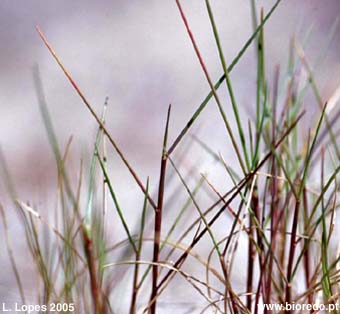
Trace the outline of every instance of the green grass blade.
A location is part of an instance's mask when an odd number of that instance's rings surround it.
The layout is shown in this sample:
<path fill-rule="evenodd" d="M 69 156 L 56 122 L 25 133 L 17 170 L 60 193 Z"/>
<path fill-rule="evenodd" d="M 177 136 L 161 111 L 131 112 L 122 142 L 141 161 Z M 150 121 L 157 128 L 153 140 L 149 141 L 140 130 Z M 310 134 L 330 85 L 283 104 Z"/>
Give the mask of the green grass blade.
<path fill-rule="evenodd" d="M 228 67 L 228 73 L 230 73 L 242 57 L 247 50 L 262 28 L 272 15 L 277 8 L 281 0 L 277 0 L 276 2 L 270 10 L 266 15 L 260 25 L 256 28 L 255 32 L 251 35 L 232 62 Z M 177 146 L 181 140 L 199 116 L 210 100 L 213 96 L 213 92 L 211 90 L 206 97 L 194 113 L 187 123 L 168 150 L 168 154 L 171 155 L 171 154 Z M 225 75 L 223 74 L 218 81 L 214 84 L 214 90 L 218 90 L 218 89 L 225 79 Z"/>
<path fill-rule="evenodd" d="M 219 56 L 224 73 L 225 79 L 231 102 L 234 114 L 236 121 L 243 152 L 248 172 L 250 169 L 250 163 L 248 153 L 247 151 L 245 138 L 243 128 L 241 122 L 240 115 L 238 110 L 238 106 L 235 99 L 234 93 L 228 71 L 226 63 L 225 58 L 221 44 L 219 35 L 217 27 L 215 21 L 213 13 L 209 0 L 205 0 L 206 4 L 210 21 L 213 31 L 215 40 L 218 50 Z M 263 29 L 262 27 L 261 33 Z"/>
<path fill-rule="evenodd" d="M 110 193 L 116 208 L 118 214 L 122 224 L 132 248 L 133 248 L 134 252 L 138 252 L 134 241 L 132 237 L 128 226 L 125 219 L 122 211 L 119 204 L 115 193 L 106 169 L 100 156 L 97 149 L 96 157 L 97 156 L 99 163 L 107 183 L 109 190 Z"/>
<path fill-rule="evenodd" d="M 93 152 L 90 165 L 90 174 L 88 190 L 88 198 L 86 211 L 85 222 L 85 227 L 90 236 L 91 230 L 92 213 L 93 201 L 94 185 L 95 181 L 96 165 L 96 159 L 97 161 L 96 155 L 97 147 L 98 149 L 102 136 L 102 131 L 100 127 L 99 126 L 96 136 L 96 138 Z M 104 125 L 105 122 L 105 115 L 107 107 L 107 101 L 105 101 L 102 115 L 101 120 Z"/>

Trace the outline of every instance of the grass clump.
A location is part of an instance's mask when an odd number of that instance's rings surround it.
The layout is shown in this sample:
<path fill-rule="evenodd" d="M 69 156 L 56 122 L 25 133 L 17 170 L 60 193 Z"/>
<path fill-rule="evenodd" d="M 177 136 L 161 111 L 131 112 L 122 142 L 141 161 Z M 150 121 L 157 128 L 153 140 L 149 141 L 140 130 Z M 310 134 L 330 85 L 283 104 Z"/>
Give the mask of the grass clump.
<path fill-rule="evenodd" d="M 287 73 L 283 75 L 278 64 L 272 83 L 268 81 L 265 64 L 265 24 L 280 4 L 280 0 L 265 14 L 262 9 L 258 17 L 254 0 L 252 7 L 254 31 L 229 66 L 221 44 L 218 27 L 215 22 L 213 8 L 209 0 L 205 2 L 223 75 L 214 83 L 204 61 L 180 1 L 176 0 L 178 9 L 208 84 L 209 92 L 173 142 L 169 141 L 171 130 L 171 105 L 168 110 L 161 153 L 157 200 L 150 191 L 149 178 L 140 178 L 108 130 L 105 121 L 106 99 L 101 117 L 95 111 L 41 30 L 37 28 L 38 34 L 98 125 L 98 129 L 88 172 L 89 180 L 87 195 L 82 195 L 85 166 L 81 163 L 78 180 L 70 179 L 67 169 L 68 145 L 62 154 L 46 102 L 38 70 L 34 74 L 40 110 L 57 165 L 58 191 L 58 203 L 54 224 L 41 216 L 34 205 L 22 202 L 14 190 L 5 164 L 2 159 L 6 182 L 18 213 L 18 218 L 24 229 L 28 248 L 35 264 L 40 284 L 37 293 L 39 303 L 74 303 L 76 313 L 118 313 L 114 298 L 119 277 L 130 278 L 129 289 L 123 292 L 130 299 L 123 312 L 129 313 L 155 313 L 161 311 L 160 300 L 176 276 L 180 277 L 201 300 L 195 308 L 198 313 L 259 313 L 258 303 L 334 303 L 338 301 L 339 265 L 340 254 L 331 252 L 330 246 L 335 233 L 338 188 L 337 181 L 340 160 L 336 122 L 340 112 L 328 107 L 322 99 L 311 68 L 303 52 L 303 46 L 296 41 L 292 41 Z M 231 165 L 194 134 L 192 140 L 199 143 L 203 151 L 223 167 L 222 175 L 231 179 L 232 185 L 221 193 L 209 180 L 207 175 L 202 175 L 193 189 L 188 183 L 189 179 L 183 175 L 173 154 L 199 117 L 203 118 L 205 106 L 215 101 L 238 165 Z M 127 168 L 143 195 L 143 202 L 135 213 L 140 218 L 138 228 L 133 229 L 128 223 L 108 169 L 107 145 L 111 145 Z M 257 88 L 254 97 L 255 115 L 245 126 L 242 120 L 240 106 L 234 91 L 230 73 L 252 44 L 256 46 L 257 74 Z M 0 206 L 10 260 L 23 304 L 27 301 L 10 240 L 5 210 Z M 176 202 L 167 202 L 165 192 L 168 188 L 169 167 L 173 172 L 172 176 L 178 179 L 187 199 L 178 209 Z M 305 118 L 304 96 L 309 87 L 314 94 L 317 107 L 309 124 Z M 235 275 L 240 271 L 235 262 L 243 243 L 247 248 L 242 254 L 246 266 L 244 283 L 235 282 Z M 119 223 L 125 232 L 125 240 L 113 244 L 106 229 Z M 208 207 L 202 208 L 198 199 L 205 196 L 204 188 L 215 198 Z M 225 83 L 231 106 L 227 108 L 217 92 Z M 108 221 L 107 211 L 109 201 L 114 206 L 119 221 Z M 224 217 L 231 219 L 231 224 L 223 228 L 223 237 L 216 227 Z M 207 236 L 210 247 L 210 254 L 201 253 L 199 248 Z M 305 81 L 297 82 L 300 69 L 308 73 Z M 164 211 L 177 213 L 172 221 L 165 220 Z M 191 271 L 188 258 L 201 270 L 200 274 Z M 131 276 L 116 272 L 117 266 L 131 272 Z M 190 220 L 183 221 L 192 211 L 198 218 Z M 96 199 L 99 185 L 102 189 L 100 200 Z M 165 233 L 162 227 L 165 223 L 170 227 Z M 285 78 L 285 84 L 279 84 L 281 75 Z M 151 253 L 147 248 L 147 243 L 152 243 Z M 122 254 L 114 253 L 123 246 Z M 81 205 L 85 197 L 87 206 Z M 98 173 L 103 179 L 98 181 Z M 116 258 L 112 261 L 113 252 Z"/>

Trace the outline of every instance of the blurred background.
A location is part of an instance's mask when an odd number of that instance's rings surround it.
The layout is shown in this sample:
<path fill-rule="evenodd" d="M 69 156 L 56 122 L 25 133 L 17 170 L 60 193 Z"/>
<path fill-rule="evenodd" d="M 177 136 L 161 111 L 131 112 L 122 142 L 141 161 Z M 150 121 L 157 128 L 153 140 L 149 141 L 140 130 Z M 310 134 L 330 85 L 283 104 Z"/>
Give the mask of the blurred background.
<path fill-rule="evenodd" d="M 21 200 L 35 202 L 48 213 L 48 208 L 55 200 L 57 179 L 55 163 L 39 111 L 32 70 L 38 63 L 48 105 L 61 148 L 65 149 L 68 138 L 73 137 L 70 153 L 71 172 L 78 173 L 81 158 L 88 162 L 93 147 L 97 125 L 39 38 L 34 26 L 39 25 L 66 67 L 97 112 L 101 112 L 105 97 L 109 97 L 107 116 L 107 127 L 142 180 L 149 176 L 152 190 L 157 188 L 162 139 L 168 104 L 172 104 L 169 141 L 172 142 L 210 90 L 197 59 L 174 1 L 143 0 L 83 1 L 2 0 L 0 4 L 0 40 L 1 44 L 0 57 L 0 146 Z M 280 64 L 283 74 L 286 68 L 290 41 L 294 35 L 298 42 L 306 42 L 305 51 L 307 59 L 312 66 L 322 53 L 322 63 L 316 70 L 317 82 L 324 100 L 328 99 L 340 84 L 340 28 L 333 29 L 340 12 L 340 0 L 283 0 L 265 28 L 265 47 L 267 76 L 270 85 L 276 64 Z M 229 64 L 252 33 L 251 9 L 250 1 L 224 0 L 211 0 L 226 58 Z M 215 82 L 221 76 L 222 72 L 204 1 L 183 0 L 182 4 L 210 74 Z M 236 97 L 245 123 L 254 116 L 256 77 L 255 49 L 251 46 L 231 74 Z M 206 112 L 194 125 L 192 132 L 229 160 L 235 159 L 225 134 L 224 126 L 213 99 L 207 107 Z M 124 203 L 128 221 L 133 225 L 136 219 L 134 212 L 136 205 L 139 211 L 143 196 L 113 150 L 109 150 L 110 169 L 120 200 Z M 0 199 L 8 217 L 11 234 L 15 235 L 14 249 L 20 269 L 27 274 L 27 287 L 34 282 L 29 263 L 25 262 L 25 243 L 20 234 L 4 182 L 0 181 Z M 195 166 L 197 179 L 200 172 L 209 172 L 213 166 L 212 159 L 188 135 L 176 151 L 177 158 L 186 152 L 182 165 L 183 172 Z M 2 270 L 0 277 L 0 301 L 19 299 L 5 248 L 2 243 L 0 251 L 0 266 Z M 256 1 L 257 7 L 268 11 L 275 2 L 271 1 Z M 216 172 L 213 181 L 218 187 L 227 184 Z M 220 93 L 228 108 L 230 104 L 225 88 Z M 314 100 L 308 105 L 312 111 L 318 108 Z M 114 230 L 115 235 L 119 239 L 119 230 Z M 334 37 L 329 43 L 330 32 Z M 28 295 L 34 295 L 34 291 L 28 291 Z"/>

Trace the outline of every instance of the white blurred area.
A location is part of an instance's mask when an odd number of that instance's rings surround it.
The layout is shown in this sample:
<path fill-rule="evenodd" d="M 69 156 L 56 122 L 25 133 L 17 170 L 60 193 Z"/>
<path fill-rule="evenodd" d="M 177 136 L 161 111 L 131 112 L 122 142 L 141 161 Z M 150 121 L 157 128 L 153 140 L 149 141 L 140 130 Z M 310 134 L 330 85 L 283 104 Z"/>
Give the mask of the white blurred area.
<path fill-rule="evenodd" d="M 35 30 L 35 26 L 39 25 L 63 62 L 95 109 L 100 113 L 105 97 L 110 97 L 107 124 L 112 134 L 143 178 L 158 171 L 158 161 L 167 107 L 170 102 L 173 110 L 171 120 L 170 141 L 174 139 L 209 90 L 208 85 L 195 55 L 174 1 L 96 1 L 62 1 L 54 2 L 32 1 L 25 3 L 11 0 L 1 2 L 2 27 L 0 33 L 2 45 L 0 62 L 1 68 L 0 84 L 1 122 L 0 144 L 19 185 L 29 184 L 29 194 L 40 185 L 44 187 L 50 176 L 49 169 L 53 160 L 39 113 L 32 75 L 32 68 L 36 63 L 40 67 L 47 101 L 61 145 L 65 147 L 68 137 L 73 134 L 73 149 L 79 152 L 92 148 L 96 126 L 95 122 L 42 43 Z M 265 47 L 268 78 L 272 76 L 274 66 L 280 62 L 284 73 L 288 56 L 289 42 L 294 33 L 300 41 L 310 32 L 306 54 L 311 64 L 327 42 L 327 36 L 340 10 L 339 1 L 296 1 L 284 0 L 265 28 Z M 223 1 L 213 0 L 212 4 L 215 14 L 227 60 L 231 61 L 251 34 L 251 15 L 248 1 Z M 211 76 L 216 81 L 222 72 L 204 1 L 183 1 L 183 6 Z M 236 98 L 243 113 L 248 117 L 252 111 L 255 79 L 254 49 L 250 48 L 243 59 L 232 72 Z M 336 33 L 324 62 L 316 75 L 324 100 L 330 96 L 339 84 L 340 63 L 337 52 L 339 48 L 339 32 Z M 194 126 L 202 126 L 198 135 L 209 139 L 209 144 L 227 155 L 230 150 L 223 148 L 217 134 L 225 136 L 223 123 L 212 100 L 207 111 Z M 257 1 L 258 7 L 264 4 L 267 11 L 275 1 Z M 223 85 L 220 94 L 226 95 Z M 212 124 L 215 135 L 210 133 Z"/>
<path fill-rule="evenodd" d="M 47 101 L 61 148 L 65 149 L 69 136 L 73 136 L 69 163 L 75 176 L 79 171 L 80 157 L 88 164 L 98 126 L 39 38 L 34 26 L 39 25 L 58 55 L 99 115 L 106 97 L 110 97 L 106 125 L 143 182 L 149 175 L 152 190 L 157 189 L 162 139 L 168 104 L 172 104 L 169 139 L 172 142 L 210 90 L 208 86 L 174 1 L 164 0 L 147 0 L 81 1 L 3 0 L 0 4 L 1 27 L 0 32 L 1 49 L 0 54 L 0 145 L 22 200 L 35 202 L 43 207 L 55 196 L 57 183 L 55 162 L 41 119 L 31 70 L 35 64 L 39 65 Z M 340 84 L 340 30 L 335 31 L 331 46 L 327 46 L 328 35 L 340 12 L 340 2 L 336 0 L 283 0 L 265 28 L 265 46 L 267 76 L 271 85 L 275 65 L 280 64 L 283 75 L 287 64 L 289 44 L 293 34 L 301 43 L 308 34 L 306 56 L 311 66 L 325 46 L 327 51 L 322 64 L 315 74 L 323 99 L 327 100 Z M 227 0 L 211 0 L 226 57 L 229 64 L 252 33 L 250 1 Z M 183 0 L 182 4 L 210 74 L 215 82 L 221 75 L 222 71 L 204 1 Z M 250 48 L 231 74 L 236 98 L 245 123 L 254 117 L 256 70 L 254 46 Z M 213 98 L 191 131 L 229 161 L 235 158 Z M 136 218 L 132 212 L 136 206 L 140 209 L 142 195 L 114 151 L 109 149 L 110 170 L 120 201 L 125 204 L 129 222 L 133 225 Z M 227 182 L 224 173 L 213 165 L 212 159 L 196 144 L 192 144 L 180 168 L 186 174 L 193 165 L 197 167 L 195 182 L 202 172 L 213 170 L 212 181 L 224 191 Z M 9 270 L 0 280 L 0 299 L 14 299 L 17 293 L 14 280 L 11 274 L 6 250 L 3 245 L 0 251 L 0 265 Z M 184 153 L 193 138 L 188 134 L 175 153 L 175 158 Z M 223 84 L 219 92 L 231 117 L 230 102 Z M 0 202 L 9 204 L 4 183 L 0 181 Z M 266 13 L 275 1 L 256 1 L 259 10 L 263 4 Z M 15 215 L 11 215 L 9 206 L 7 210 L 11 231 L 15 233 Z M 15 246 L 17 256 L 25 257 L 24 245 Z M 318 111 L 318 104 L 313 100 L 308 106 Z"/>

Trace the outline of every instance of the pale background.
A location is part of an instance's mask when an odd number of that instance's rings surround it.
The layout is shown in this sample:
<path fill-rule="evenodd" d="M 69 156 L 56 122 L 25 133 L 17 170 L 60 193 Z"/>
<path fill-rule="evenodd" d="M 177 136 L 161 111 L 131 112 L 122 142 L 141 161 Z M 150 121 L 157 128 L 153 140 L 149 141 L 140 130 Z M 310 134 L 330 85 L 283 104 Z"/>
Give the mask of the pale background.
<path fill-rule="evenodd" d="M 71 162 L 75 163 L 74 173 L 78 172 L 80 155 L 87 161 L 93 145 L 96 128 L 95 122 L 45 48 L 35 30 L 35 25 L 39 25 L 82 90 L 99 114 L 106 96 L 110 97 L 107 121 L 108 128 L 142 179 L 150 175 L 151 185 L 154 190 L 157 185 L 163 128 L 168 104 L 173 104 L 170 132 L 170 142 L 174 139 L 209 90 L 208 86 L 195 55 L 174 1 L 163 0 L 68 1 L 32 1 L 2 0 L 0 4 L 0 47 L 0 145 L 12 173 L 22 200 L 34 201 L 44 207 L 55 195 L 56 176 L 54 160 L 39 113 L 32 75 L 32 66 L 39 64 L 48 104 L 59 139 L 60 146 L 64 148 L 69 137 L 73 135 Z M 281 62 L 283 70 L 286 64 L 289 41 L 293 34 L 301 41 L 311 29 L 306 54 L 312 65 L 322 48 L 327 44 L 327 37 L 331 28 L 340 12 L 340 2 L 336 0 L 283 0 L 276 12 L 265 28 L 266 39 L 265 48 L 268 78 L 272 77 L 275 65 Z M 227 60 L 231 61 L 252 33 L 250 1 L 226 0 L 211 0 Z M 196 0 L 182 0 L 183 6 L 207 66 L 215 82 L 222 72 L 204 2 Z M 254 47 L 251 47 L 232 73 L 235 92 L 245 123 L 253 112 L 255 81 Z M 234 158 L 215 104 L 212 100 L 205 112 L 192 130 L 229 160 Z M 317 72 L 319 86 L 324 100 L 328 99 L 340 83 L 340 33 L 338 28 L 322 65 Z M 132 212 L 137 203 L 139 209 L 142 197 L 126 170 L 110 149 L 111 167 L 114 171 L 113 180 L 118 182 L 116 188 L 121 200 L 125 205 L 129 221 L 134 224 L 135 217 Z M 2 269 L 0 277 L 0 301 L 19 299 L 8 261 L 8 257 L 2 239 L 0 253 L 0 265 Z M 197 145 L 193 145 L 190 155 L 185 158 L 183 169 L 193 164 L 197 165 L 197 178 L 200 171 L 212 170 L 212 161 Z M 28 283 L 35 281 L 30 276 L 30 266 L 25 262 L 25 246 L 20 237 L 16 237 L 14 247 L 18 262 L 26 274 Z M 3 183 L 0 181 L 0 201 L 6 206 L 12 234 L 17 233 L 16 216 L 11 215 L 11 208 Z M 266 11 L 275 1 L 257 1 L 259 9 L 264 3 Z M 182 154 L 191 137 L 187 137 L 177 152 Z M 215 184 L 224 184 L 215 172 Z M 316 102 L 311 102 L 310 107 L 317 108 Z M 224 89 L 221 93 L 224 100 L 226 94 Z"/>

